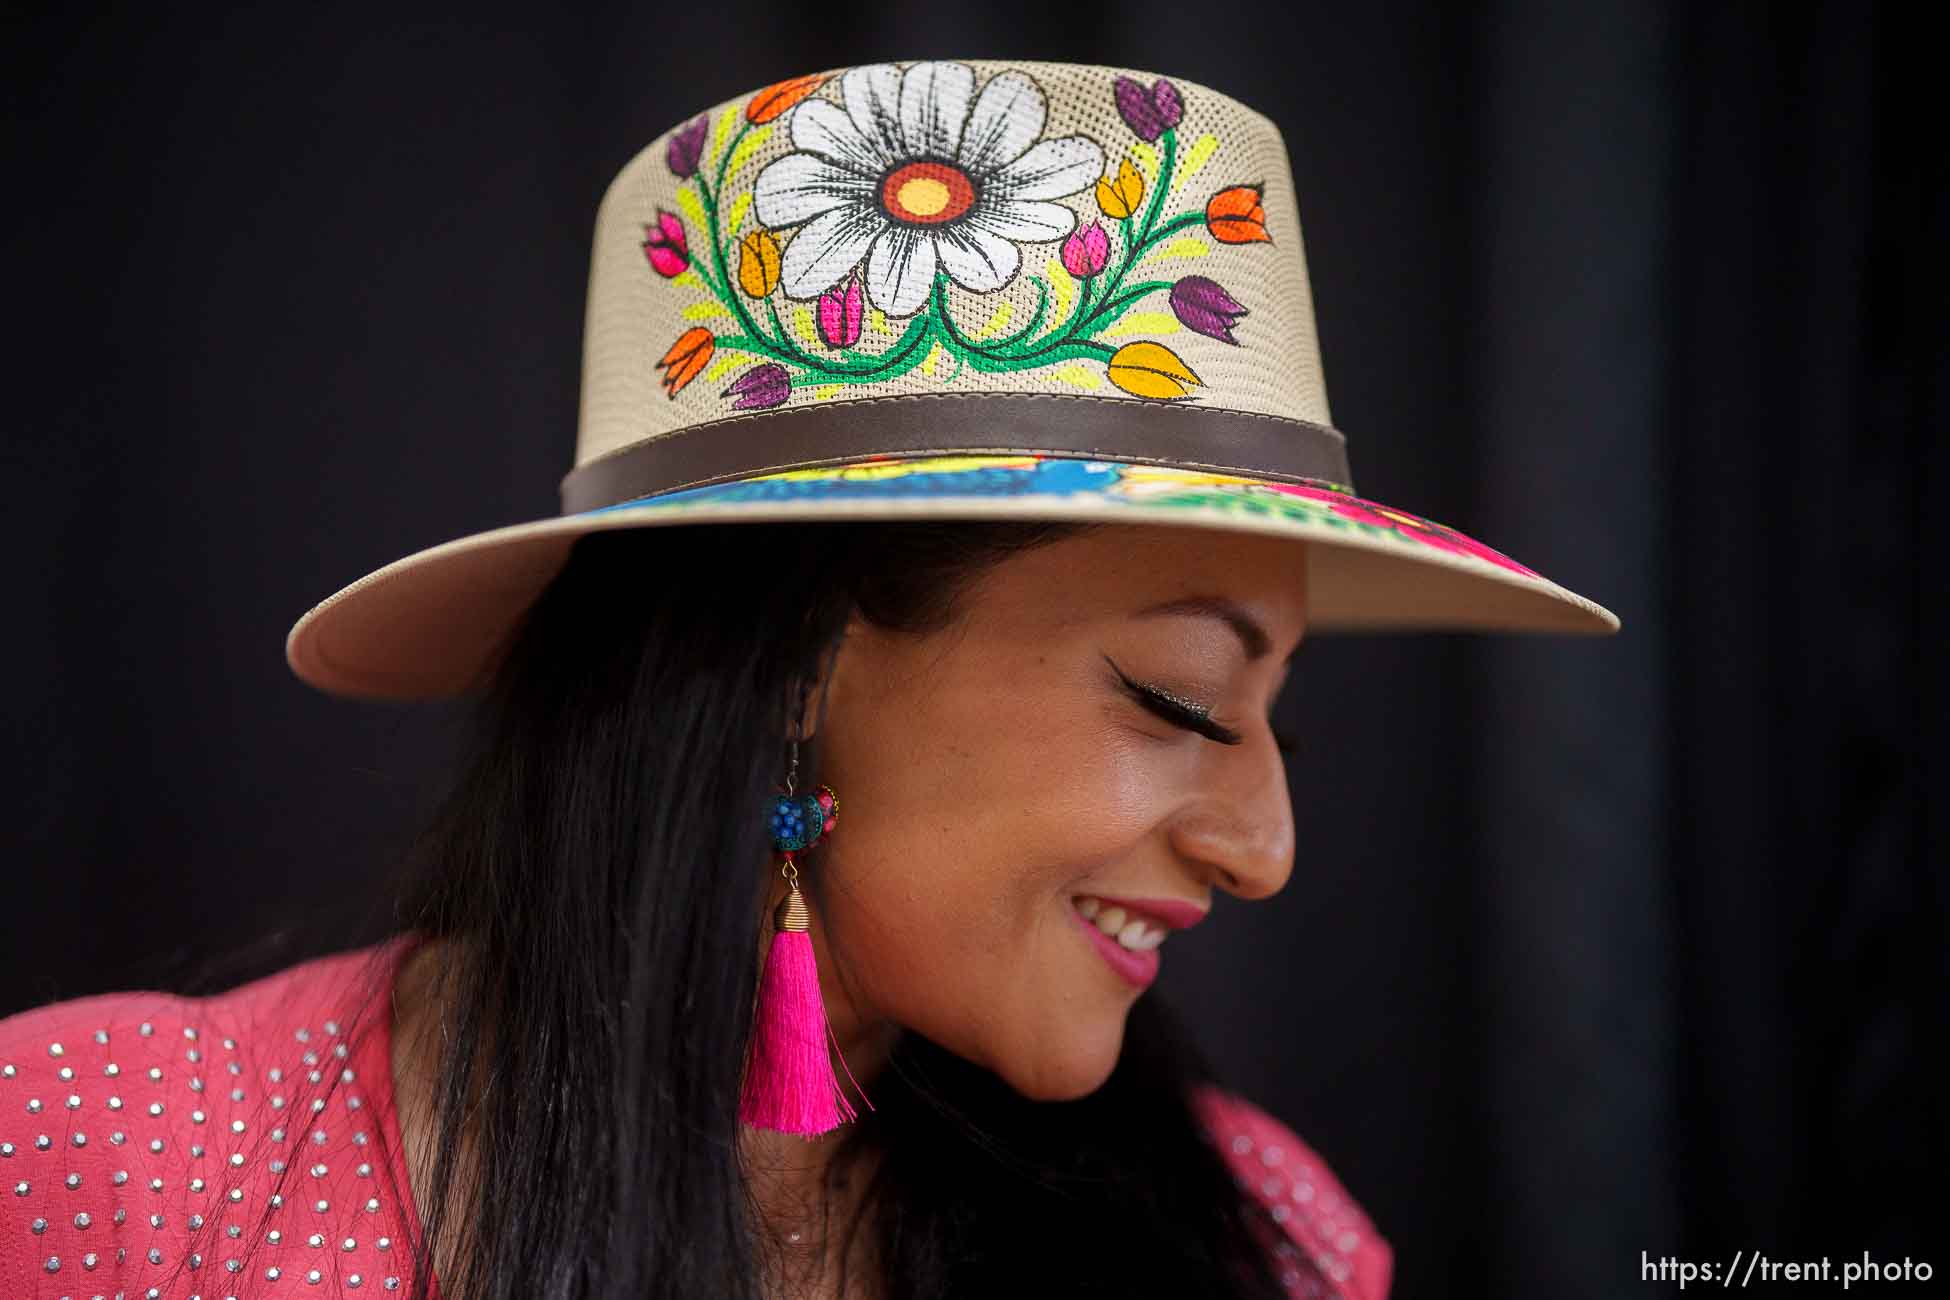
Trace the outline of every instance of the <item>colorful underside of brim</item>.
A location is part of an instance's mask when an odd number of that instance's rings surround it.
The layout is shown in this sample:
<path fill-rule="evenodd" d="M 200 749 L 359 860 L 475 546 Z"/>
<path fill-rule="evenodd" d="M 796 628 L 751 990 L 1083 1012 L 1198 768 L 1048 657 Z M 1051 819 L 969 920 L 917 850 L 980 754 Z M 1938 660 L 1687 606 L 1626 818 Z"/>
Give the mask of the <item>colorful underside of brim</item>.
<path fill-rule="evenodd" d="M 1204 516 L 1280 517 L 1320 527 L 1357 531 L 1484 562 L 1529 580 L 1548 581 L 1534 570 L 1456 530 L 1402 510 L 1355 496 L 1341 485 L 1326 482 L 1288 483 L 1190 469 L 1024 453 L 1011 455 L 955 455 L 919 458 L 881 457 L 835 466 L 781 471 L 725 483 L 685 489 L 581 512 L 596 516 L 613 510 L 672 509 L 814 501 L 1039 497 L 1090 498 L 1102 503 L 1179 509 Z"/>
<path fill-rule="evenodd" d="M 302 616 L 287 638 L 287 659 L 299 677 L 325 690 L 355 696 L 411 698 L 454 694 L 480 685 L 524 612 L 559 570 L 578 537 L 610 529 L 772 521 L 1039 519 L 1179 527 L 1247 531 L 1304 541 L 1313 547 L 1309 572 L 1309 627 L 1321 631 L 1471 630 L 1608 634 L 1620 623 L 1608 610 L 1452 528 L 1321 482 L 1274 482 L 1228 473 L 1033 453 L 888 456 L 831 466 L 785 471 L 676 491 L 462 537 L 397 560 L 341 590 Z"/>

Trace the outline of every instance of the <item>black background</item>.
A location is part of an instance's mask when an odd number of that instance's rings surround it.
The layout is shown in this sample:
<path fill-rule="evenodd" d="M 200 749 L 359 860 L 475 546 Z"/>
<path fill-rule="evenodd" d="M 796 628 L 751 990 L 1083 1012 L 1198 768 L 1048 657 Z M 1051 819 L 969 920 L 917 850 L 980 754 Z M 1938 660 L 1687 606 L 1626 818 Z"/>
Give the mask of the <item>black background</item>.
<path fill-rule="evenodd" d="M 474 6 L 464 17 L 302 6 L 234 14 L 190 5 L 12 15 L 6 28 L 5 224 L 8 832 L 0 1013 L 98 991 L 169 984 L 186 962 L 373 894 L 444 770 L 453 708 L 337 702 L 299 684 L 282 662 L 284 632 L 313 601 L 401 554 L 485 527 L 553 514 L 573 446 L 589 236 L 602 187 L 641 145 L 702 108 L 790 74 L 886 58 L 1022 57 L 1122 64 L 1212 85 L 1268 113 L 1291 148 L 1332 403 L 1363 493 L 1460 526 L 1620 612 L 1626 630 L 1610 642 L 1454 636 L 1321 639 L 1302 654 L 1288 714 L 1305 738 L 1291 765 L 1302 849 L 1289 889 L 1177 940 L 1162 992 L 1195 1011 L 1234 1082 L 1320 1149 L 1399 1250 L 1397 1295 L 1641 1296 L 1641 1256 L 1924 1257 L 1943 1273 L 1947 933 L 1941 720 L 1945 176 L 1940 62 L 1912 7 L 1584 3 L 1066 4 Z"/>

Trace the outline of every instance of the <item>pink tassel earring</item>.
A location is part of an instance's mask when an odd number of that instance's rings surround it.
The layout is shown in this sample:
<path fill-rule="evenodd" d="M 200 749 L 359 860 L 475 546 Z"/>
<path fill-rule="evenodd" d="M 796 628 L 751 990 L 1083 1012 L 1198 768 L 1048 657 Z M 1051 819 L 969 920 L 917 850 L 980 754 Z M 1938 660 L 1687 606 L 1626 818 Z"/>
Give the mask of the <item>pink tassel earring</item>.
<path fill-rule="evenodd" d="M 784 855 L 781 871 L 790 889 L 774 915 L 774 932 L 761 977 L 752 1044 L 740 1102 L 740 1120 L 751 1127 L 815 1137 L 857 1116 L 830 1065 L 827 1048 L 828 1039 L 854 1087 L 867 1100 L 845 1063 L 826 1017 L 809 930 L 809 911 L 798 886 L 795 854 L 811 849 L 836 827 L 839 806 L 835 791 L 822 783 L 812 795 L 793 794 L 798 758 L 794 740 L 784 791 L 770 804 L 768 822 L 775 848 Z"/>

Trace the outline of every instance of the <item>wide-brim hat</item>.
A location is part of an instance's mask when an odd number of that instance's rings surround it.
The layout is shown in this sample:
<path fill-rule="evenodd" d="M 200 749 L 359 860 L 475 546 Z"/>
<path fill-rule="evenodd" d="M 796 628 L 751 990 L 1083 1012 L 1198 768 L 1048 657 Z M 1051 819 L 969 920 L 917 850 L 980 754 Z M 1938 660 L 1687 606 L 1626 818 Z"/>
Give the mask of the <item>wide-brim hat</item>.
<path fill-rule="evenodd" d="M 1456 530 L 1354 495 L 1344 436 L 1331 422 L 1288 154 L 1275 124 L 1233 98 L 1187 81 L 1110 66 L 971 60 L 866 65 L 792 78 L 718 105 L 671 129 L 622 168 L 601 202 L 594 233 L 576 463 L 561 485 L 562 514 L 450 540 L 386 565 L 317 604 L 289 632 L 286 657 L 302 680 L 336 694 L 404 698 L 457 694 L 485 683 L 520 619 L 584 534 L 608 529 L 779 520 L 1002 518 L 1160 524 L 1261 533 L 1309 542 L 1309 630 L 1457 629 L 1608 634 L 1619 626 L 1611 612 Z"/>

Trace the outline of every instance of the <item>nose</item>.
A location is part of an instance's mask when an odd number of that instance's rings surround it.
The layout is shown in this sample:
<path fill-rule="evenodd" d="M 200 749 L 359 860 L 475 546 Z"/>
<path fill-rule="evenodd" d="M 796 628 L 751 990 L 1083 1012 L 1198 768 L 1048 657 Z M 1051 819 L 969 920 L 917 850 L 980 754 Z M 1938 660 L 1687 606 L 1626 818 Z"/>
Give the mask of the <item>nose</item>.
<path fill-rule="evenodd" d="M 1278 893 L 1290 878 L 1294 862 L 1295 836 L 1291 798 L 1282 761 L 1269 734 L 1262 732 L 1227 755 L 1229 761 L 1212 766 L 1211 788 L 1173 820 L 1170 837 L 1174 850 L 1219 886 L 1242 899 L 1259 900 Z"/>

